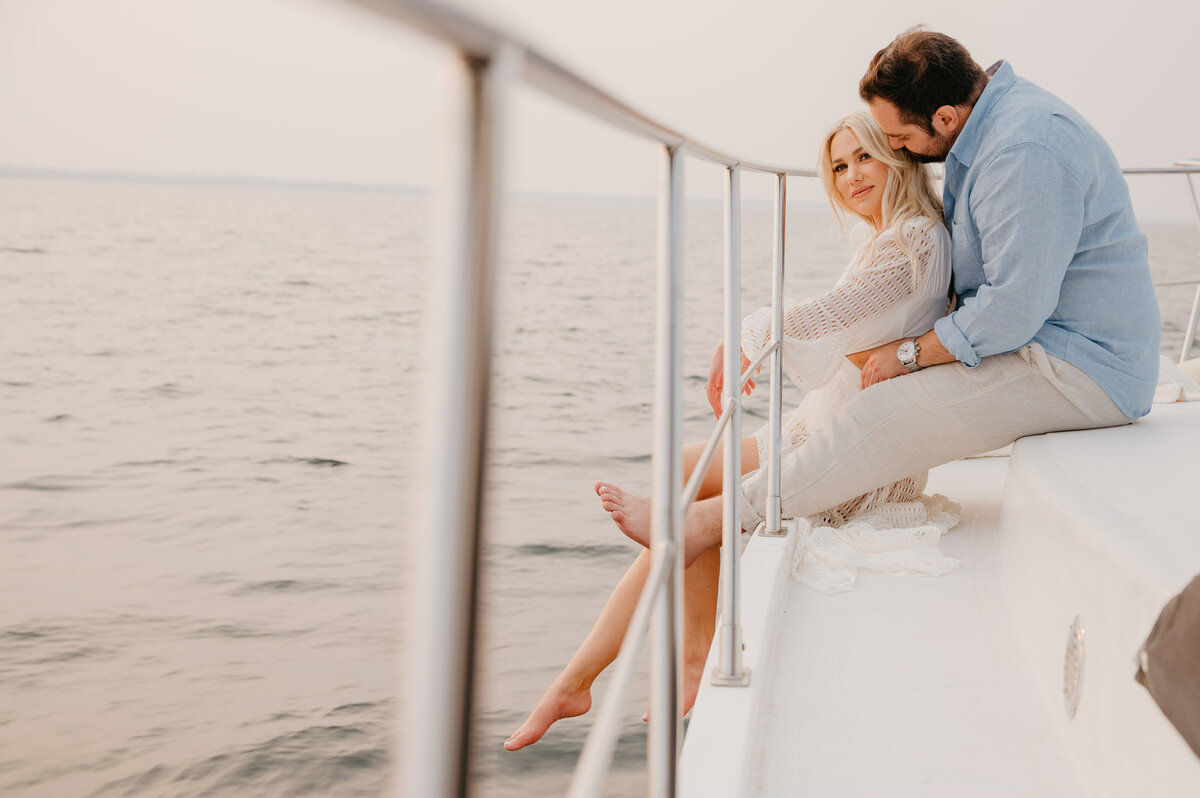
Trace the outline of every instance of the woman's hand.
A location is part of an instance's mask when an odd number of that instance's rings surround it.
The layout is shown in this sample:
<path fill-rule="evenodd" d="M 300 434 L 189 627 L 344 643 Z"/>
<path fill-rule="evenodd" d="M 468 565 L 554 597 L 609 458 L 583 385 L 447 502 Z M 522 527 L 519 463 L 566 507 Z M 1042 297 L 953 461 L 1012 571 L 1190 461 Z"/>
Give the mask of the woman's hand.
<path fill-rule="evenodd" d="M 900 346 L 906 339 L 901 339 L 848 357 L 858 365 L 857 358 L 861 355 L 868 355 L 861 366 L 861 388 L 865 389 L 880 382 L 910 373 L 908 369 L 900 362 L 897 353 Z M 931 330 L 916 339 L 918 344 L 918 364 L 921 369 L 952 362 L 957 359 L 942 345 L 935 331 Z"/>
<path fill-rule="evenodd" d="M 861 388 L 865 389 L 877 383 L 909 373 L 908 369 L 898 360 L 897 351 L 902 341 L 895 341 L 867 351 L 869 355 L 861 367 Z"/>
<path fill-rule="evenodd" d="M 716 349 L 710 367 L 710 372 L 706 386 L 706 394 L 710 405 L 715 415 L 719 418 L 722 411 L 722 396 L 724 384 L 724 361 L 723 344 L 719 344 Z M 744 373 L 751 363 L 744 353 L 741 353 L 741 373 Z M 741 391 L 748 396 L 755 387 L 754 381 L 750 379 Z"/>

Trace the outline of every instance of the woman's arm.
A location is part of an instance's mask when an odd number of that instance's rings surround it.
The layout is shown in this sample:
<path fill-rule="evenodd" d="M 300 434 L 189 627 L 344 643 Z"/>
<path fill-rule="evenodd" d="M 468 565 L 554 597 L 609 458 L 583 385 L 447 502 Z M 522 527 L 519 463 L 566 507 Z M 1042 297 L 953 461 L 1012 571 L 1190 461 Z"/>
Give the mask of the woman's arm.
<path fill-rule="evenodd" d="M 908 254 L 890 236 L 877 242 L 871 261 L 850 272 L 839 284 L 820 296 L 799 303 L 787 301 L 784 308 L 784 367 L 790 378 L 800 387 L 810 389 L 823 385 L 840 368 L 842 356 L 860 352 L 856 365 L 864 364 L 871 350 L 905 333 L 921 309 L 913 303 L 929 301 L 944 308 L 943 287 L 937 289 L 938 298 L 928 298 L 914 292 L 914 270 Z M 770 309 L 763 309 L 745 318 L 743 325 L 743 351 L 748 358 L 755 358 L 770 342 Z M 917 240 L 913 255 L 923 269 L 928 268 L 941 243 L 931 230 Z"/>

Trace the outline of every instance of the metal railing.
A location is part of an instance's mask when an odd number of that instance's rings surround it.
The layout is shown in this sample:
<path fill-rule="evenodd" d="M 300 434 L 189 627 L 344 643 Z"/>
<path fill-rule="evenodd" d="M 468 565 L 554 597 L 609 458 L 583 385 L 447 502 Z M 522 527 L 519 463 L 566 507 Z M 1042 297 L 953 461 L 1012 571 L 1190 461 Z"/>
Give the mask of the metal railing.
<path fill-rule="evenodd" d="M 722 537 L 720 654 L 713 684 L 746 685 L 750 677 L 741 660 L 736 484 L 740 482 L 740 396 L 746 381 L 769 356 L 771 383 L 767 470 L 769 487 L 762 534 L 781 534 L 779 467 L 782 402 L 782 315 L 787 177 L 816 177 L 816 171 L 751 162 L 711 149 L 642 114 L 510 36 L 453 9 L 427 0 L 345 0 L 426 33 L 454 49 L 451 84 L 444 97 L 450 110 L 446 140 L 449 150 L 436 235 L 440 262 L 428 317 L 441 328 L 429 332 L 447 348 L 431 355 L 436 384 L 427 395 L 427 464 L 415 528 L 438 531 L 422 537 L 414 583 L 404 714 L 413 721 L 403 729 L 397 790 L 413 798 L 436 798 L 467 795 L 469 732 L 472 711 L 481 501 L 487 420 L 491 325 L 500 160 L 509 92 L 518 80 L 598 119 L 661 145 L 653 463 L 651 568 L 625 637 L 609 689 L 580 758 L 569 794 L 575 798 L 600 794 L 619 732 L 623 697 L 631 682 L 647 626 L 652 626 L 651 714 L 648 741 L 649 796 L 675 796 L 681 732 L 679 655 L 683 516 L 723 435 L 724 445 Z M 683 195 L 681 161 L 684 155 L 725 167 L 725 309 L 722 413 L 686 488 L 681 485 L 681 227 Z M 746 170 L 776 176 L 772 295 L 772 343 L 743 374 L 740 370 L 740 179 Z M 1200 163 L 1182 163 L 1174 169 L 1124 170 L 1129 174 L 1200 171 Z M 1200 308 L 1198 289 L 1183 355 L 1189 354 Z M 1198 227 L 1200 210 L 1189 178 Z"/>
<path fill-rule="evenodd" d="M 466 758 L 472 704 L 480 509 L 487 408 L 492 288 L 496 257 L 495 223 L 505 109 L 510 88 L 518 79 L 580 111 L 661 145 L 652 501 L 651 568 L 622 645 L 613 678 L 576 768 L 569 795 L 579 798 L 600 794 L 619 732 L 622 699 L 631 681 L 647 625 L 651 629 L 651 704 L 648 749 L 649 796 L 675 796 L 681 735 L 680 613 L 683 565 L 681 535 L 685 508 L 695 498 L 719 440 L 724 436 L 724 483 L 720 650 L 714 685 L 748 685 L 748 673 L 742 663 L 736 486 L 740 483 L 740 389 L 766 357 L 771 356 L 769 471 L 771 478 L 764 523 L 767 533 L 780 532 L 779 470 L 782 375 L 781 335 L 787 176 L 816 177 L 815 170 L 774 166 L 740 159 L 701 144 L 640 113 L 513 38 L 451 8 L 424 0 L 346 0 L 422 31 L 450 46 L 457 54 L 445 100 L 450 107 L 447 167 L 436 236 L 441 261 L 430 320 L 443 327 L 430 333 L 449 348 L 433 356 L 438 383 L 427 396 L 428 464 L 416 528 L 438 530 L 415 555 L 423 564 L 415 581 L 407 669 L 406 717 L 398 790 L 414 798 L 464 795 L 468 792 Z M 681 428 L 682 160 L 685 156 L 725 166 L 725 316 L 723 412 L 687 487 L 683 489 Z M 772 342 L 743 377 L 740 367 L 740 179 L 747 170 L 776 176 Z"/>
<path fill-rule="evenodd" d="M 1122 170 L 1125 175 L 1178 174 L 1183 176 L 1187 189 L 1194 221 L 1200 234 L 1200 204 L 1192 178 L 1192 174 L 1200 174 L 1200 159 L 1184 159 L 1175 161 L 1173 167 L 1127 168 Z M 1189 359 L 1200 320 L 1200 279 L 1194 280 L 1170 281 L 1154 282 L 1155 287 L 1171 287 L 1195 285 L 1196 290 L 1184 335 L 1178 363 L 1182 364 Z"/>

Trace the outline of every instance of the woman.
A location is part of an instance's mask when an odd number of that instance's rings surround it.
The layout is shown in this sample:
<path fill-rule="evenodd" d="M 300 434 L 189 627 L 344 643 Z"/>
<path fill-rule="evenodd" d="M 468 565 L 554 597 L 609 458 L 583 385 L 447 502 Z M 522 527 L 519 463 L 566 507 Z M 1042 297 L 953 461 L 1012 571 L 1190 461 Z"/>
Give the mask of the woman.
<path fill-rule="evenodd" d="M 848 267 L 832 291 L 801 303 L 786 302 L 784 320 L 784 367 L 789 377 L 809 394 L 783 421 L 783 445 L 801 445 L 811 431 L 822 428 L 859 388 L 859 371 L 848 356 L 927 329 L 947 310 L 950 242 L 929 171 L 902 151 L 894 152 L 869 114 L 861 111 L 842 120 L 824 138 L 819 153 L 819 167 L 829 200 L 840 220 L 846 212 L 864 221 L 850 233 L 854 253 Z M 585 713 L 591 705 L 590 685 L 616 656 L 649 570 L 649 552 L 643 551 L 618 585 L 583 644 L 522 725 L 503 745 L 513 751 L 537 741 L 555 720 Z M 688 561 L 684 584 L 684 713 L 695 700 L 715 626 L 719 552 L 713 548 Z M 824 521 L 835 526 L 859 514 L 892 502 L 908 502 L 920 496 L 926 482 L 924 473 L 883 487 L 824 512 Z M 598 481 L 595 490 L 619 527 L 632 537 L 649 528 L 649 501 Z M 769 344 L 770 309 L 762 309 L 742 322 L 742 369 Z M 743 474 L 757 469 L 765 456 L 766 427 L 741 442 Z M 704 476 L 697 500 L 721 494 L 722 458 L 718 450 Z M 723 354 L 718 346 L 708 384 L 709 402 L 719 411 Z M 703 444 L 684 447 L 685 483 L 697 463 Z"/>

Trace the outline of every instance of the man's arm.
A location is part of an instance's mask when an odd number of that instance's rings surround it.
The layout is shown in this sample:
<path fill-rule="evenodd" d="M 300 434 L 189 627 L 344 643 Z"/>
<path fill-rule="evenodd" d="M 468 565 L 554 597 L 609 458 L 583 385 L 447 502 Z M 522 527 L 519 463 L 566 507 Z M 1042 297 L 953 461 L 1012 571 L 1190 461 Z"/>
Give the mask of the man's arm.
<path fill-rule="evenodd" d="M 1028 142 L 1009 147 L 984 166 L 970 193 L 970 219 L 955 227 L 954 236 L 979 237 L 976 250 L 983 279 L 972 294 L 963 295 L 956 311 L 938 320 L 934 326 L 941 344 L 969 369 L 978 365 L 982 357 L 1018 350 L 1033 339 L 1057 307 L 1066 271 L 1074 258 L 1084 224 L 1084 195 L 1079 183 L 1063 163 L 1043 145 Z M 969 261 L 962 266 L 973 269 Z"/>
<path fill-rule="evenodd" d="M 1044 146 L 1025 142 L 1005 150 L 984 167 L 971 196 L 972 217 L 977 225 L 984 282 L 954 312 L 936 321 L 935 328 L 919 338 L 918 366 L 925 367 L 959 360 L 968 368 L 976 367 L 983 356 L 1014 351 L 1031 341 L 1056 307 L 1067 267 L 1074 256 L 1083 222 L 1083 193 L 1073 176 Z M 862 387 L 908 372 L 895 356 L 901 340 L 873 350 L 863 367 Z"/>

